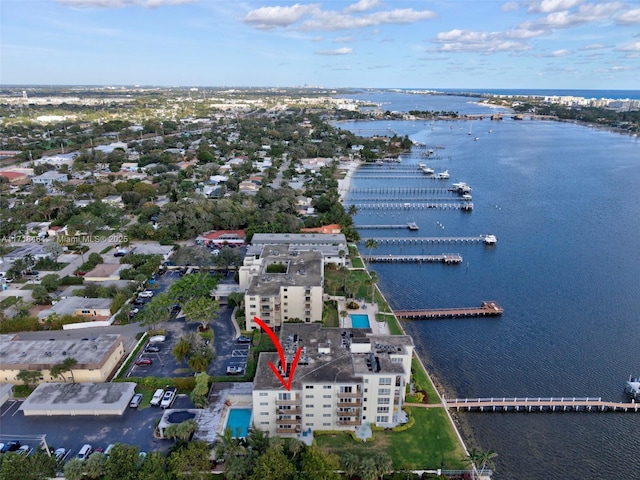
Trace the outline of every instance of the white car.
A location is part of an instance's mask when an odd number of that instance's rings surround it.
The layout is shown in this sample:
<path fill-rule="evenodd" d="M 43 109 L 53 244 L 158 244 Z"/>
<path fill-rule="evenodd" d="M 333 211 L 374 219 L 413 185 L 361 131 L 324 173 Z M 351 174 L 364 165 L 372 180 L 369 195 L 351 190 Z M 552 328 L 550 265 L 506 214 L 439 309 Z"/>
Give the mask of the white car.
<path fill-rule="evenodd" d="M 147 290 L 143 291 L 138 294 L 138 298 L 152 298 L 154 294 L 154 292 L 150 290 Z"/>
<path fill-rule="evenodd" d="M 177 388 L 173 387 L 168 387 L 164 395 L 160 405 L 163 408 L 170 408 L 175 398 Z"/>
<path fill-rule="evenodd" d="M 154 406 L 159 406 L 163 398 L 164 394 L 164 389 L 157 389 L 153 395 L 152 400 L 151 398 L 150 404 Z"/>
<path fill-rule="evenodd" d="M 31 447 L 28 445 L 23 445 L 15 452 L 20 455 L 25 455 L 25 456 L 29 454 L 31 450 Z"/>
<path fill-rule="evenodd" d="M 92 452 L 93 451 L 91 445 L 87 444 L 83 445 L 78 454 L 77 457 L 79 460 L 84 461 Z"/>
<path fill-rule="evenodd" d="M 55 450 L 54 455 L 55 458 L 57 462 L 61 462 L 65 457 L 67 453 L 67 450 L 64 448 L 59 448 Z"/>

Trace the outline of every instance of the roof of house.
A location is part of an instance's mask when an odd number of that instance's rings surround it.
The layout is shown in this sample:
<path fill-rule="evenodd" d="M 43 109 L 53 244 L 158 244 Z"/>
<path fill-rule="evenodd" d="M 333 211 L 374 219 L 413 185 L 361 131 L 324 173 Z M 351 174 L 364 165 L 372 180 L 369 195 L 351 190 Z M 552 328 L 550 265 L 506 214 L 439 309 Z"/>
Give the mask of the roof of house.
<path fill-rule="evenodd" d="M 18 179 L 23 178 L 27 176 L 26 173 L 11 171 L 2 171 L 4 172 L 0 172 L 0 176 L 11 179 Z"/>
<path fill-rule="evenodd" d="M 116 272 L 121 269 L 122 265 L 120 264 L 103 264 L 98 265 L 92 270 L 86 273 L 85 277 L 110 277 Z"/>
<path fill-rule="evenodd" d="M 303 233 L 311 233 L 332 234 L 338 234 L 341 232 L 341 228 L 339 224 L 330 224 L 322 226 L 313 228 L 303 228 L 299 230 Z"/>
<path fill-rule="evenodd" d="M 244 239 L 246 236 L 246 230 L 222 230 L 207 232 L 198 236 L 198 239 L 214 240 L 219 239 L 219 240 L 232 239 Z"/>

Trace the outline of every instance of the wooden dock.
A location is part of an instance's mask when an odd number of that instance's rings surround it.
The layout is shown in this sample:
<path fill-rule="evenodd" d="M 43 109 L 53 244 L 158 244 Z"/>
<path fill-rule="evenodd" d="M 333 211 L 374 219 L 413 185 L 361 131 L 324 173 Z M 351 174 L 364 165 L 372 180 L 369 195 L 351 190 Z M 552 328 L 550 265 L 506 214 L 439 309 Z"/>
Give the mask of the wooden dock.
<path fill-rule="evenodd" d="M 461 308 L 429 309 L 403 310 L 398 310 L 394 312 L 396 316 L 402 319 L 426 319 L 449 318 L 480 317 L 478 316 L 500 316 L 503 312 L 503 308 L 494 301 L 483 301 L 480 307 L 474 308 L 465 307 Z"/>
<path fill-rule="evenodd" d="M 468 201 L 456 202 L 451 202 L 450 200 L 443 202 L 415 202 L 393 203 L 352 203 L 359 210 L 366 210 L 370 209 L 375 210 L 386 210 L 431 209 L 448 209 L 465 210 L 472 211 L 474 206 L 473 203 Z M 344 205 L 348 208 L 349 205 Z"/>
<path fill-rule="evenodd" d="M 409 244 L 465 244 L 484 243 L 484 235 L 480 235 L 475 237 L 381 237 L 373 238 L 374 241 L 380 245 Z M 360 242 L 363 243 L 368 239 L 361 239 Z"/>
<path fill-rule="evenodd" d="M 408 228 L 408 224 L 404 223 L 406 224 L 400 224 L 394 225 L 390 224 L 360 225 L 354 225 L 353 227 L 357 229 L 406 229 Z"/>
<path fill-rule="evenodd" d="M 448 264 L 459 264 L 464 260 L 460 254 L 423 255 L 370 255 L 362 257 L 365 262 L 372 263 L 419 263 L 436 262 Z"/>
<path fill-rule="evenodd" d="M 611 402 L 602 400 L 602 398 L 582 397 L 552 397 L 548 398 L 536 397 L 504 398 L 474 398 L 442 399 L 446 407 L 458 410 L 485 412 L 636 412 L 640 412 L 640 403 Z"/>
<path fill-rule="evenodd" d="M 354 187 L 349 190 L 349 194 L 388 194 L 396 196 L 412 195 L 437 194 L 445 193 L 451 191 L 451 189 L 447 187 Z"/>

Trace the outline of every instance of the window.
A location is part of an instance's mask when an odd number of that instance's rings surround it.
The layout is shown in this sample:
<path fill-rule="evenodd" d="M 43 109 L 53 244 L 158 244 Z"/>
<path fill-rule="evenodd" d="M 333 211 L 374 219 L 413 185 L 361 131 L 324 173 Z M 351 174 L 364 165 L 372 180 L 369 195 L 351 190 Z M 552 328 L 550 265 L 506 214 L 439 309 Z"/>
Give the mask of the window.
<path fill-rule="evenodd" d="M 352 391 L 352 387 L 350 386 L 341 386 L 340 389 L 340 393 L 351 393 Z"/>
<path fill-rule="evenodd" d="M 262 422 L 259 423 L 263 425 L 267 425 L 271 422 L 266 421 L 262 421 Z"/>
<path fill-rule="evenodd" d="M 323 398 L 328 399 L 329 399 L 333 396 L 329 395 L 323 395 Z"/>
<path fill-rule="evenodd" d="M 391 385 L 391 382 L 393 380 L 389 377 L 384 377 L 379 379 L 379 385 Z"/>
<path fill-rule="evenodd" d="M 378 395 L 390 395 L 391 391 L 390 389 L 386 388 L 381 388 L 379 389 L 378 390 Z"/>
<path fill-rule="evenodd" d="M 331 417 L 331 414 L 330 413 L 327 413 L 323 414 L 323 417 Z"/>
<path fill-rule="evenodd" d="M 270 404 L 267 402 L 260 402 L 260 406 L 267 406 Z"/>
<path fill-rule="evenodd" d="M 389 407 L 377 407 L 377 413 L 388 413 L 389 411 Z"/>
<path fill-rule="evenodd" d="M 312 389 L 315 387 L 312 385 L 307 385 L 306 384 L 305 389 Z"/>
<path fill-rule="evenodd" d="M 266 416 L 269 415 L 269 412 L 260 412 L 261 417 L 262 416 Z"/>
<path fill-rule="evenodd" d="M 401 357 L 391 357 L 391 362 L 394 363 L 401 363 L 403 362 L 403 358 Z"/>
<path fill-rule="evenodd" d="M 291 400 L 291 393 L 286 393 L 280 392 L 282 393 L 278 393 L 278 400 Z"/>
<path fill-rule="evenodd" d="M 310 418 L 314 417 L 314 414 L 310 413 L 306 414 L 305 413 L 305 417 Z"/>
<path fill-rule="evenodd" d="M 326 426 L 331 426 L 331 423 L 324 423 L 321 425 Z"/>
<path fill-rule="evenodd" d="M 324 384 L 323 389 L 329 389 L 332 387 L 329 385 L 325 385 Z"/>
<path fill-rule="evenodd" d="M 312 404 L 308 404 L 304 406 L 306 407 L 305 408 L 313 409 L 314 407 L 314 405 Z"/>
<path fill-rule="evenodd" d="M 256 308 L 256 304 L 250 304 L 249 306 L 251 309 L 255 309 Z"/>
<path fill-rule="evenodd" d="M 268 392 L 261 392 L 260 391 L 259 396 L 267 396 L 268 394 Z"/>
<path fill-rule="evenodd" d="M 81 313 L 84 314 L 90 314 L 90 310 L 82 310 Z"/>
<path fill-rule="evenodd" d="M 331 404 L 323 404 L 323 408 L 331 408 Z"/>
<path fill-rule="evenodd" d="M 379 398 L 378 399 L 378 404 L 388 404 L 390 403 L 390 399 L 387 397 L 381 397 Z"/>
<path fill-rule="evenodd" d="M 387 423 L 389 417 L 387 416 L 376 416 L 376 422 L 381 423 Z"/>
<path fill-rule="evenodd" d="M 313 394 L 312 394 L 305 395 L 305 398 L 308 399 L 313 399 L 314 397 L 314 395 Z"/>

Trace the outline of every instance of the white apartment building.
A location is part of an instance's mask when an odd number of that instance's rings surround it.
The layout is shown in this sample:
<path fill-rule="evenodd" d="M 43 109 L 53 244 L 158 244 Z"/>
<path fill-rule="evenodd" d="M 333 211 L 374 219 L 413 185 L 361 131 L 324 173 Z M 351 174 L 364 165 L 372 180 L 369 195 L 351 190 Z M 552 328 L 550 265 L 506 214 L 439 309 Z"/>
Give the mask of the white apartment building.
<path fill-rule="evenodd" d="M 410 379 L 413 342 L 410 336 L 372 335 L 369 329 L 324 328 L 318 324 L 294 324 L 282 324 L 280 335 L 280 341 L 285 351 L 285 366 L 281 364 L 278 353 L 260 353 L 253 389 L 253 422 L 256 427 L 275 435 L 285 436 L 318 430 L 354 430 L 362 425 L 373 424 L 384 427 L 393 427 L 407 420 L 402 410 L 406 386 Z M 273 363 L 287 381 L 293 359 L 299 348 L 301 352 L 289 392 L 278 380 L 269 364 Z"/>
<path fill-rule="evenodd" d="M 334 263 L 340 266 L 346 265 L 346 259 L 348 252 L 348 246 L 346 238 L 344 234 L 324 234 L 320 233 L 282 234 L 257 233 L 252 237 L 251 244 L 247 251 L 247 256 L 259 256 L 265 246 L 280 245 L 287 245 L 290 251 L 316 251 L 322 253 L 324 264 Z"/>
<path fill-rule="evenodd" d="M 247 329 L 254 329 L 259 327 L 252 319 L 256 316 L 276 330 L 283 322 L 297 319 L 307 323 L 322 320 L 324 271 L 321 253 L 312 251 L 290 251 L 287 245 L 272 245 L 263 248 L 261 258 L 247 256 L 239 270 L 240 290 L 245 292 L 245 315 L 247 322 Z"/>

